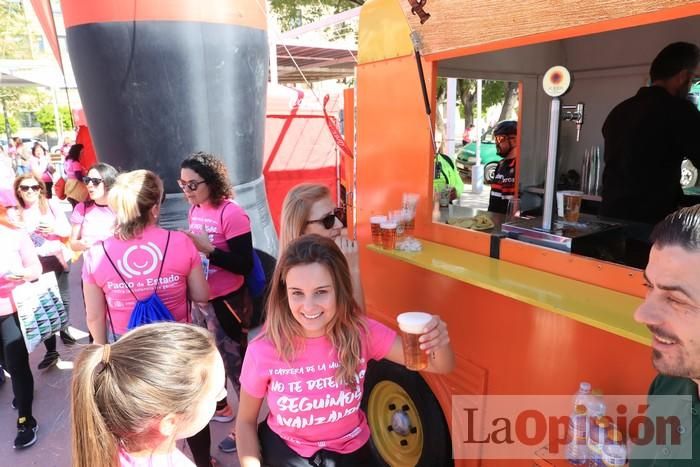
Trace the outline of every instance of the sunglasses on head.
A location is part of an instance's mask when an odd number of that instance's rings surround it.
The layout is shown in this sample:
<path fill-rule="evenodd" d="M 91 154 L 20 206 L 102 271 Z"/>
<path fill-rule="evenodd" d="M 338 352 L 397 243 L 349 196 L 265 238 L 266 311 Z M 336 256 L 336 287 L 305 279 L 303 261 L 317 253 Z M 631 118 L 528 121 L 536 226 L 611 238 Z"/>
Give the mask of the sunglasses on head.
<path fill-rule="evenodd" d="M 97 186 L 103 182 L 103 179 L 99 178 L 95 178 L 87 176 L 83 177 L 83 181 L 86 185 L 90 185 L 91 184 L 95 186 Z"/>
<path fill-rule="evenodd" d="M 205 180 L 197 181 L 189 181 L 187 182 L 183 180 L 179 179 L 178 179 L 177 183 L 183 191 L 186 189 L 190 191 L 196 191 L 198 188 L 200 184 L 206 183 L 206 181 Z"/>
<path fill-rule="evenodd" d="M 19 189 L 23 192 L 28 192 L 31 190 L 35 192 L 39 192 L 41 189 L 40 185 L 36 184 L 38 185 L 19 185 Z"/>
<path fill-rule="evenodd" d="M 321 223 L 326 230 L 331 229 L 335 224 L 336 219 L 341 220 L 343 215 L 343 210 L 340 208 L 335 208 L 333 211 L 322 218 L 318 219 L 312 220 L 307 221 L 306 224 L 317 223 Z"/>

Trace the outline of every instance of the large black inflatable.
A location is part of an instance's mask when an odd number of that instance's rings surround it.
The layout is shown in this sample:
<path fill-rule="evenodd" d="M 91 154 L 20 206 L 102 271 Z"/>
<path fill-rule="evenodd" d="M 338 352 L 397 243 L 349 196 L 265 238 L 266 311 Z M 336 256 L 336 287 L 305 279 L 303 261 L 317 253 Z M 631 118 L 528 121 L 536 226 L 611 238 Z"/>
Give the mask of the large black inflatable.
<path fill-rule="evenodd" d="M 206 151 L 221 156 L 227 164 L 236 192 L 236 199 L 250 214 L 255 246 L 275 256 L 277 248 L 276 236 L 269 214 L 262 175 L 265 110 L 269 52 L 263 0 L 140 0 L 136 2 L 80 0 L 62 0 L 69 52 L 84 110 L 99 159 L 124 170 L 143 168 L 153 170 L 163 178 L 168 196 L 162 210 L 161 223 L 169 227 L 185 227 L 188 207 L 177 184 L 180 161 L 193 151 Z"/>

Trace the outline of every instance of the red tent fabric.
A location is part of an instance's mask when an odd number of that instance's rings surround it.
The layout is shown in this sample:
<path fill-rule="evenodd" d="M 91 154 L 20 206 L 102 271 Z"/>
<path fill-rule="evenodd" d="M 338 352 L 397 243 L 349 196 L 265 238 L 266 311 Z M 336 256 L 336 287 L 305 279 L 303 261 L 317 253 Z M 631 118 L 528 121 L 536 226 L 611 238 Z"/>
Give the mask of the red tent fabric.
<path fill-rule="evenodd" d="M 268 90 L 263 173 L 265 179 L 268 201 L 273 221 L 278 232 L 282 203 L 288 191 L 296 185 L 303 182 L 324 184 L 330 188 L 333 196 L 337 197 L 338 152 L 336 143 L 327 125 L 322 105 L 311 92 L 284 86 L 275 86 L 269 85 Z M 326 109 L 328 114 L 337 118 L 342 102 L 342 96 L 334 95 L 329 97 Z M 319 96 L 322 102 L 324 96 Z"/>

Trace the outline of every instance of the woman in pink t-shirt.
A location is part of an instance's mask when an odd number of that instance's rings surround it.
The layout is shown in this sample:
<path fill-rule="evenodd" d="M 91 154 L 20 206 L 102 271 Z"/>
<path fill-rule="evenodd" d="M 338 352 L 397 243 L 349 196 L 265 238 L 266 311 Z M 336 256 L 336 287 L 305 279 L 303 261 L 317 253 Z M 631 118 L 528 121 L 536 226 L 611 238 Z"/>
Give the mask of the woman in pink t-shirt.
<path fill-rule="evenodd" d="M 80 162 L 80 158 L 83 152 L 84 146 L 81 144 L 76 144 L 71 146 L 65 159 L 64 166 L 64 170 L 66 175 L 66 179 L 64 191 L 66 197 L 73 207 L 78 203 L 88 200 L 88 190 L 83 180 L 86 173 L 85 169 Z"/>
<path fill-rule="evenodd" d="M 105 240 L 113 235 L 115 226 L 116 216 L 108 204 L 108 197 L 109 191 L 114 184 L 118 175 L 117 170 L 111 165 L 104 163 L 99 163 L 92 166 L 85 177 L 89 192 L 90 200 L 77 204 L 70 217 L 70 222 L 72 227 L 70 241 L 71 248 L 77 252 L 81 252 L 89 248 L 97 242 Z"/>
<path fill-rule="evenodd" d="M 87 346 L 77 358 L 73 372 L 71 425 L 72 435 L 72 466 L 80 467 L 195 467 L 193 463 L 177 449 L 175 442 L 201 430 L 208 422 L 217 400 L 224 395 L 225 370 L 212 338 L 207 331 L 194 326 L 177 323 L 158 323 L 140 327 L 126 334 L 115 344 Z"/>
<path fill-rule="evenodd" d="M 13 225 L 8 219 L 6 208 L 0 205 L 0 254 L 3 259 L 0 274 L 0 359 L 11 376 L 14 399 L 14 405 L 18 408 L 17 436 L 14 442 L 14 448 L 27 448 L 36 442 L 37 423 L 32 414 L 34 383 L 28 356 L 15 306 L 12 300 L 12 291 L 18 284 L 36 279 L 41 273 L 41 265 L 31 240 L 27 234 Z M 0 365 L 0 374 L 4 370 Z"/>
<path fill-rule="evenodd" d="M 70 226 L 65 214 L 55 199 L 46 199 L 47 187 L 35 174 L 29 173 L 16 178 L 14 186 L 18 205 L 11 213 L 14 221 L 30 235 L 40 259 L 44 273 L 53 272 L 56 277 L 61 298 L 68 313 L 71 299 L 68 282 L 70 254 L 64 242 L 70 235 Z M 58 361 L 60 356 L 56 349 L 56 337 L 52 336 L 45 341 L 46 353 L 38 365 L 38 369 L 43 370 L 54 366 Z M 66 328 L 60 332 L 61 341 L 67 345 L 74 345 L 76 341 Z"/>
<path fill-rule="evenodd" d="M 116 339 L 127 331 L 129 321 L 137 300 L 145 300 L 155 292 L 176 321 L 188 322 L 188 297 L 193 300 L 202 301 L 208 299 L 209 289 L 203 273 L 199 256 L 191 240 L 182 232 L 170 232 L 157 226 L 163 192 L 162 181 L 155 173 L 145 170 L 136 170 L 118 176 L 108 196 L 108 204 L 116 214 L 115 234 L 108 239 L 95 245 L 85 252 L 82 275 L 88 327 L 95 343 L 102 344 Z"/>
<path fill-rule="evenodd" d="M 178 183 L 183 190 L 186 198 L 191 205 L 188 222 L 190 227 L 187 233 L 192 239 L 208 265 L 208 279 L 210 290 L 208 303 L 193 303 L 193 320 L 205 325 L 216 337 L 217 344 L 225 363 L 228 377 L 237 395 L 241 392 L 239 380 L 245 344 L 245 333 L 253 324 L 251 316 L 253 312 L 249 295 L 245 286 L 245 277 L 253 269 L 253 251 L 250 221 L 244 210 L 232 200 L 233 191 L 226 167 L 221 161 L 212 155 L 204 153 L 195 153 L 181 163 L 181 171 Z M 236 416 L 224 398 L 219 404 L 212 420 L 220 422 L 231 422 Z M 227 438 L 218 445 L 225 452 L 235 452 L 235 439 Z M 202 434 L 202 445 L 208 445 L 207 436 Z"/>
<path fill-rule="evenodd" d="M 52 196 L 53 179 L 52 175 L 55 171 L 54 167 L 51 163 L 49 157 L 46 153 L 46 151 L 41 143 L 37 142 L 33 146 L 31 152 L 32 156 L 30 160 L 31 173 L 32 173 L 46 185 L 46 198 L 51 200 Z"/>
<path fill-rule="evenodd" d="M 280 252 L 284 251 L 288 244 L 302 235 L 309 234 L 317 234 L 321 236 L 330 238 L 336 242 L 346 257 L 350 269 L 355 299 L 363 310 L 364 308 L 364 293 L 360 278 L 359 257 L 357 242 L 350 239 L 342 233 L 344 211 L 336 205 L 327 186 L 320 184 L 302 183 L 291 189 L 284 199 L 280 224 Z"/>
<path fill-rule="evenodd" d="M 393 330 L 365 316 L 353 297 L 349 269 L 343 253 L 331 239 L 309 233 L 290 243 L 282 253 L 276 268 L 270 289 L 266 320 L 262 334 L 251 341 L 244 360 L 241 381 L 242 388 L 236 427 L 239 459 L 242 467 L 264 464 L 273 467 L 304 465 L 314 459 L 328 460 L 339 466 L 372 465 L 372 454 L 369 445 L 370 432 L 365 415 L 360 408 L 367 361 L 385 358 L 403 366 L 404 357 L 401 339 Z M 434 315 L 421 336 L 421 348 L 431 356 L 426 372 L 449 373 L 454 368 L 454 355 L 451 349 L 446 324 Z M 265 397 L 270 410 L 267 420 L 258 426 L 257 420 Z"/>

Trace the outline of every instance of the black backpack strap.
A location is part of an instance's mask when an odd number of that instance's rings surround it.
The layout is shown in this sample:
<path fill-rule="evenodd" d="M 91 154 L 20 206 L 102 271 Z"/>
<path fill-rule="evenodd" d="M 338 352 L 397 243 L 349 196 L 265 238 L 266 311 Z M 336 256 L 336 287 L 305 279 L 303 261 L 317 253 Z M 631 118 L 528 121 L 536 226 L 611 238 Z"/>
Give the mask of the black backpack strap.
<path fill-rule="evenodd" d="M 139 300 L 129 286 L 127 281 L 124 278 L 119 270 L 116 266 L 111 258 L 107 252 L 103 241 L 101 244 L 105 255 L 114 269 L 117 273 L 124 284 L 132 295 L 137 301 Z"/>
<path fill-rule="evenodd" d="M 154 294 L 156 293 L 160 283 L 160 280 L 165 260 L 166 255 L 168 250 L 169 243 L 171 232 L 169 231 L 168 230 L 166 244 L 161 262 L 161 266 L 160 267 L 158 276 L 154 290 Z"/>
<path fill-rule="evenodd" d="M 126 282 L 121 275 L 121 274 L 112 261 L 108 254 L 104 245 L 104 241 L 101 242 L 103 251 L 115 270 L 118 274 L 127 287 L 128 290 L 135 296 L 131 290 Z M 115 340 L 117 335 L 115 331 L 111 314 L 109 307 L 107 303 L 105 303 L 105 309 L 106 309 L 112 334 Z"/>

